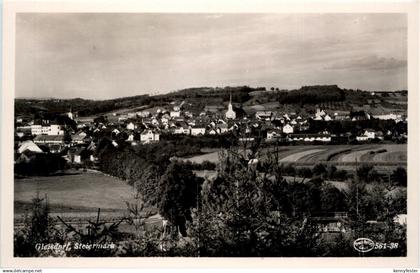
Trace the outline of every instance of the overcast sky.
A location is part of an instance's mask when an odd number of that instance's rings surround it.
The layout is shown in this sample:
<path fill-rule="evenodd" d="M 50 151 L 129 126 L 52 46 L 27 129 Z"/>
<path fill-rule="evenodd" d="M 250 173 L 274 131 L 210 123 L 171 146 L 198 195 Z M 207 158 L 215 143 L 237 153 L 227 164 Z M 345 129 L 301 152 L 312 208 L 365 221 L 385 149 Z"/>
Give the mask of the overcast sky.
<path fill-rule="evenodd" d="M 344 88 L 356 88 L 368 90 L 395 90 L 407 88 L 407 25 L 406 16 L 401 14 L 97 14 L 18 14 L 16 20 L 16 97 L 41 97 L 105 99 L 142 94 L 163 93 L 189 87 L 206 86 L 217 87 L 241 85 L 275 87 L 287 89 L 298 88 L 303 85 L 326 84 L 336 84 Z"/>

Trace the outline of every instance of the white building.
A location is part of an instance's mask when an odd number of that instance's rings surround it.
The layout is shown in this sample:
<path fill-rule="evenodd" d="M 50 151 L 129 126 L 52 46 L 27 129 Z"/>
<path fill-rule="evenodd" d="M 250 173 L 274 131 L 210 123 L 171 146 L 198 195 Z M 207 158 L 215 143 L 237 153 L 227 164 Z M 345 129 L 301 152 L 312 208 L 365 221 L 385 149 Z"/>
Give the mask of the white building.
<path fill-rule="evenodd" d="M 137 126 L 132 122 L 131 122 L 127 124 L 126 128 L 129 130 L 135 130 Z"/>
<path fill-rule="evenodd" d="M 273 112 L 271 111 L 257 111 L 255 115 L 257 119 L 262 120 L 271 120 L 272 116 L 273 116 Z"/>
<path fill-rule="evenodd" d="M 23 142 L 22 142 L 17 151 L 18 153 L 22 153 L 27 150 L 28 150 L 35 153 L 43 153 L 43 151 L 39 148 L 40 147 L 33 142 L 34 141 L 28 140 Z"/>
<path fill-rule="evenodd" d="M 376 136 L 376 132 L 374 130 L 370 129 L 366 129 L 364 133 L 365 136 L 369 139 L 374 139 Z"/>
<path fill-rule="evenodd" d="M 155 132 L 152 130 L 144 130 L 140 135 L 140 139 L 141 143 L 145 144 L 153 142 L 158 142 L 160 137 L 159 133 Z"/>
<path fill-rule="evenodd" d="M 328 114 L 324 116 L 324 121 L 331 121 L 332 120 L 331 116 L 329 116 Z"/>
<path fill-rule="evenodd" d="M 359 141 L 367 141 L 373 139 L 375 139 L 376 135 L 376 132 L 374 130 L 370 129 L 366 129 L 362 135 L 356 137 L 356 140 Z"/>
<path fill-rule="evenodd" d="M 34 135 L 64 135 L 64 129 L 61 125 L 57 124 L 49 124 L 48 125 L 49 121 L 45 124 L 35 124 L 31 125 L 31 134 Z"/>
<path fill-rule="evenodd" d="M 61 125 L 57 124 L 51 124 L 49 130 L 47 134 L 50 135 L 64 135 L 64 131 Z"/>
<path fill-rule="evenodd" d="M 34 135 L 41 135 L 42 133 L 42 125 L 38 124 L 35 124 L 31 125 L 31 134 Z"/>
<path fill-rule="evenodd" d="M 171 111 L 170 113 L 170 117 L 173 118 L 181 117 L 180 116 L 181 112 L 179 111 Z"/>
<path fill-rule="evenodd" d="M 204 135 L 206 131 L 206 128 L 204 127 L 192 127 L 191 130 L 191 135 L 197 136 L 200 135 Z"/>
<path fill-rule="evenodd" d="M 148 111 L 141 111 L 136 113 L 138 117 L 143 117 L 145 118 L 150 116 L 150 112 Z"/>
<path fill-rule="evenodd" d="M 289 134 L 293 133 L 294 129 L 290 124 L 286 124 L 282 129 L 283 133 L 288 134 Z"/>
<path fill-rule="evenodd" d="M 274 130 L 270 130 L 267 133 L 267 137 L 265 138 L 269 141 L 273 140 L 281 136 L 281 133 L 278 131 Z"/>
<path fill-rule="evenodd" d="M 392 113 L 390 113 L 388 114 L 375 115 L 372 117 L 382 120 L 401 120 L 402 115 L 398 114 L 399 115 Z"/>

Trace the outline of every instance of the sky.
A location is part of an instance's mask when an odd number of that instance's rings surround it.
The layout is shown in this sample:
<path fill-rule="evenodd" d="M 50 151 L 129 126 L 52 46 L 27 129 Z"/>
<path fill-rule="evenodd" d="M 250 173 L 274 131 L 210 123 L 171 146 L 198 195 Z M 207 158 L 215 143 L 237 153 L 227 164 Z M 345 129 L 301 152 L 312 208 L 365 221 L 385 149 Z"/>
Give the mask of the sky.
<path fill-rule="evenodd" d="M 396 90 L 407 89 L 407 17 L 403 14 L 260 14 L 157 14 L 133 13 L 127 14 L 95 13 L 21 13 L 16 16 L 16 97 L 38 97 L 106 99 L 135 95 L 165 93 L 185 88 L 205 86 L 216 87 L 247 85 L 253 87 L 277 87 L 281 89 L 293 89 L 305 85 L 336 84 L 343 88 L 370 90 Z"/>

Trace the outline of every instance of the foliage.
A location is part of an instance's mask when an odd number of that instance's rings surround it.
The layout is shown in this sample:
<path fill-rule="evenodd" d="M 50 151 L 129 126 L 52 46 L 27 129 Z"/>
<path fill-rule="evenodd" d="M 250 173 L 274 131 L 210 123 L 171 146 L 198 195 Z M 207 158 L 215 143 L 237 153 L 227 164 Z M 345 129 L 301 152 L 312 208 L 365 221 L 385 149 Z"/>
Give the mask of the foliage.
<path fill-rule="evenodd" d="M 37 196 L 33 198 L 31 209 L 32 207 L 31 215 L 26 216 L 23 228 L 15 232 L 14 239 L 14 256 L 23 257 L 29 257 L 38 256 L 39 254 L 35 248 L 36 244 L 48 243 L 51 231 L 51 222 L 52 220 L 49 216 L 49 205 L 47 199 L 40 198 L 38 193 Z"/>
<path fill-rule="evenodd" d="M 407 174 L 406 169 L 402 167 L 399 167 L 395 170 L 394 170 L 391 176 L 391 181 L 392 181 L 394 185 L 407 187 Z"/>
<path fill-rule="evenodd" d="M 181 163 L 175 161 L 170 164 L 160 180 L 159 185 L 159 196 L 160 200 L 158 206 L 160 214 L 164 217 L 173 225 L 179 228 L 180 233 L 185 236 L 186 234 L 185 227 L 186 221 L 191 220 L 191 209 L 197 206 L 197 199 L 200 191 L 202 180 L 201 178 L 197 178 L 192 172 Z"/>
<path fill-rule="evenodd" d="M 319 85 L 317 86 L 304 86 L 298 90 L 294 90 L 290 92 L 278 92 L 278 100 L 280 104 L 299 104 L 303 105 L 308 104 L 316 104 L 324 102 L 341 101 L 345 100 L 345 92 L 336 85 Z"/>
<path fill-rule="evenodd" d="M 60 171 L 64 170 L 66 165 L 65 159 L 62 158 L 60 154 L 44 153 L 40 154 L 36 154 L 32 155 L 28 161 L 24 161 L 18 162 L 14 165 L 14 173 L 21 175 L 48 175 Z"/>

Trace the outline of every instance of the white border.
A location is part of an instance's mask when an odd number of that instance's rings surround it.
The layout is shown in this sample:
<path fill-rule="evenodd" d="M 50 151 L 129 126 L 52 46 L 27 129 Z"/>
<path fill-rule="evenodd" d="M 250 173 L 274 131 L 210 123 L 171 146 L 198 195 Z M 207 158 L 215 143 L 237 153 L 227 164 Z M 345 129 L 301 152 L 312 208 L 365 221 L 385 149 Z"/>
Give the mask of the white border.
<path fill-rule="evenodd" d="M 419 16 L 419 1 L 378 1 L 361 3 L 365 1 L 311 3 L 304 1 L 292 2 L 267 0 L 261 1 L 241 0 L 228 1 L 214 0 L 199 0 L 165 1 L 161 0 L 121 1 L 79 1 L 53 1 L 48 3 L 39 1 L 25 2 L 8 1 L 4 2 L 3 25 L 3 92 L 1 122 L 1 210 L 1 261 L 1 265 L 5 267 L 104 267 L 222 267 L 226 268 L 273 267 L 406 267 L 417 267 L 419 262 L 418 211 L 419 206 L 418 199 L 419 136 L 418 132 L 419 118 L 418 74 Z M 333 13 L 408 13 L 408 79 L 409 101 L 408 113 L 409 119 L 408 168 L 409 189 L 408 194 L 408 257 L 404 258 L 219 258 L 13 258 L 13 144 L 14 96 L 15 16 L 16 12 L 118 12 L 209 13 L 215 12 L 232 13 L 316 13 L 324 12 Z"/>

